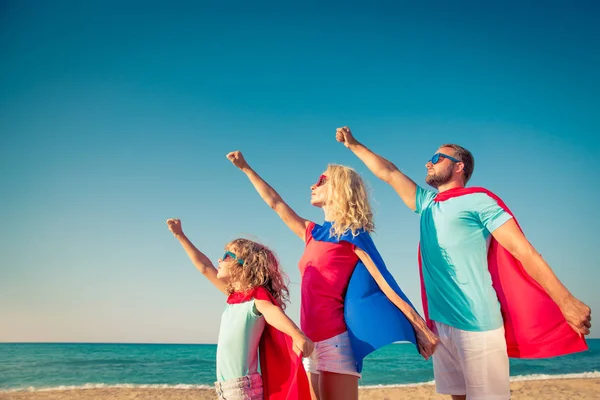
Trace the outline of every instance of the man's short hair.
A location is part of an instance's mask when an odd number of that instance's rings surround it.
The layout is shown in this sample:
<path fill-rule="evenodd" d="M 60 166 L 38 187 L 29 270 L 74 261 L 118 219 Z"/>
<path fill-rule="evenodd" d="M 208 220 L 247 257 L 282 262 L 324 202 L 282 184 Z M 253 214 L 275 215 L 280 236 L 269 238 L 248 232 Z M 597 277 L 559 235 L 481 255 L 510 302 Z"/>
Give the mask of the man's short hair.
<path fill-rule="evenodd" d="M 472 176 L 474 169 L 474 159 L 472 153 L 468 150 L 461 146 L 454 144 L 445 144 L 439 147 L 452 148 L 454 152 L 453 156 L 459 160 L 464 163 L 464 183 L 466 184 Z"/>

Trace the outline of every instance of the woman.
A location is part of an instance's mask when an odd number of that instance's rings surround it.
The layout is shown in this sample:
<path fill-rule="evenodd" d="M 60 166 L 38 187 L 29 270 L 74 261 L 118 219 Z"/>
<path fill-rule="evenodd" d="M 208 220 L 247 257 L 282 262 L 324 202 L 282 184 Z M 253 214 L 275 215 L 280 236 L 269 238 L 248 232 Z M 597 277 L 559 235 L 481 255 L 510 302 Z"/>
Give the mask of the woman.
<path fill-rule="evenodd" d="M 375 349 L 398 340 L 417 341 L 419 352 L 427 359 L 432 355 L 438 340 L 405 297 L 385 267 L 369 235 L 374 229 L 373 218 L 365 186 L 359 174 L 350 168 L 331 164 L 311 188 L 311 204 L 324 210 L 325 222 L 319 225 L 298 216 L 282 199 L 248 164 L 240 151 L 227 154 L 228 159 L 246 174 L 264 201 L 275 211 L 291 230 L 305 242 L 305 251 L 298 265 L 302 278 L 301 330 L 316 344 L 312 356 L 304 361 L 309 377 L 312 398 L 323 400 L 347 400 L 358 399 L 358 382 L 363 358 Z M 376 293 L 363 285 L 370 283 L 377 288 Z M 379 312 L 386 307 L 392 307 L 393 311 Z M 403 323 L 409 326 L 409 333 Z"/>

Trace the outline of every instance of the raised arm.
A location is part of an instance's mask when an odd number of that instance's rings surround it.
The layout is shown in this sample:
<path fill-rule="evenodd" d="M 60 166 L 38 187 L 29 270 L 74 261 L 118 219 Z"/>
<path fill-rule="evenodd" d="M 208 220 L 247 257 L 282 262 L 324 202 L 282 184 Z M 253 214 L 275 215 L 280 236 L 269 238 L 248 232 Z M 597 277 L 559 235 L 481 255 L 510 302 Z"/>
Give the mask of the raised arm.
<path fill-rule="evenodd" d="M 228 294 L 226 288 L 227 284 L 216 277 L 218 272 L 206 255 L 205 255 L 197 249 L 185 235 L 182 230 L 181 221 L 178 219 L 168 219 L 167 222 L 168 228 L 179 241 L 190 259 L 197 269 L 218 289 L 225 294 Z"/>
<path fill-rule="evenodd" d="M 420 354 L 426 359 L 433 355 L 439 340 L 435 334 L 427 327 L 426 323 L 418 313 L 414 310 L 412 306 L 403 300 L 390 286 L 374 263 L 369 255 L 363 250 L 356 248 L 355 252 L 367 269 L 379 287 L 389 300 L 404 314 L 415 330 Z"/>
<path fill-rule="evenodd" d="M 348 127 L 337 128 L 336 135 L 336 140 L 343 143 L 349 149 L 380 179 L 391 185 L 401 198 L 406 205 L 413 211 L 416 209 L 416 183 L 401 172 L 393 163 L 373 152 L 355 139 Z"/>
<path fill-rule="evenodd" d="M 298 236 L 304 241 L 306 229 L 310 222 L 300 217 L 286 204 L 278 193 L 251 168 L 244 158 L 240 151 L 235 151 L 227 154 L 227 157 L 233 164 L 246 174 L 252 184 L 261 197 L 279 216 L 288 227 Z"/>
<path fill-rule="evenodd" d="M 536 282 L 540 284 L 559 307 L 567 321 L 574 330 L 581 334 L 586 335 L 590 334 L 591 322 L 591 308 L 573 296 L 557 277 L 554 273 L 551 268 L 530 243 L 518 227 L 514 219 L 510 219 L 498 228 L 494 230 L 492 234 L 499 244 L 509 251 L 512 255 L 520 261 L 527 272 Z"/>

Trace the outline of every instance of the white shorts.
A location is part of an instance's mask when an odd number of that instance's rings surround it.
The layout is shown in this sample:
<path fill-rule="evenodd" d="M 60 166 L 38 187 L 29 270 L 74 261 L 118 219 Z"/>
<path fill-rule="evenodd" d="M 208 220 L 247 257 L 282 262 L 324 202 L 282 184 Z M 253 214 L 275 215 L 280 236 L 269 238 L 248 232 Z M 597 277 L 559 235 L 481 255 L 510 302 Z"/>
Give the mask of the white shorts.
<path fill-rule="evenodd" d="M 466 395 L 469 400 L 503 400 L 510 399 L 509 372 L 509 363 L 504 332 L 504 327 L 489 331 L 481 332 L 464 331 L 435 321 L 435 325 L 440 341 L 433 356 L 434 374 L 437 393 L 452 395 Z"/>
<path fill-rule="evenodd" d="M 351 375 L 361 378 L 361 374 L 357 371 L 357 367 L 347 331 L 334 337 L 321 341 L 315 343 L 315 348 L 310 357 L 302 359 L 306 371 L 312 373 L 317 374 L 321 371 Z"/>

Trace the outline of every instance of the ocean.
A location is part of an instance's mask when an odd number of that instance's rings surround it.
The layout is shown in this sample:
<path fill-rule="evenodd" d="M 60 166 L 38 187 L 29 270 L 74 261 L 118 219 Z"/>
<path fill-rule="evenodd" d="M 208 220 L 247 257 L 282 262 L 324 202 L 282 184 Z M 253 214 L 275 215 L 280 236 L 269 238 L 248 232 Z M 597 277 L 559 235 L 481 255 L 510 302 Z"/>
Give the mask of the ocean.
<path fill-rule="evenodd" d="M 216 345 L 190 344 L 58 344 L 0 343 L 0 390 L 39 390 L 60 388 L 65 389 L 80 387 L 148 387 L 211 388 L 215 379 L 215 367 Z M 414 346 L 409 344 L 395 344 L 386 347 L 369 356 L 364 363 L 363 377 L 359 382 L 360 386 L 422 384 L 433 380 L 432 362 L 423 360 L 417 353 Z M 545 379 L 563 377 L 600 377 L 600 339 L 589 339 L 589 351 L 577 354 L 550 359 L 526 360 L 510 360 L 511 374 L 515 380 L 526 379 Z"/>

